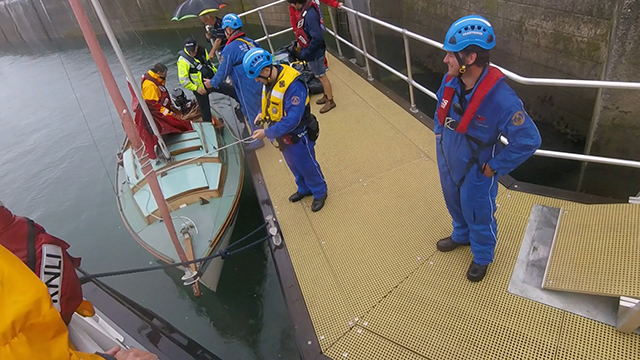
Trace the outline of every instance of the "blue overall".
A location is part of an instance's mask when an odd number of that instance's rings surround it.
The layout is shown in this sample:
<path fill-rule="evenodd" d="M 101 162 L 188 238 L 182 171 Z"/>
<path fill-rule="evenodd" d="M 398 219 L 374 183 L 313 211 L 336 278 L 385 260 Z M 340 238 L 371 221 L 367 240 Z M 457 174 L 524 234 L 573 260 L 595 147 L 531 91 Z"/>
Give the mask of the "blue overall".
<path fill-rule="evenodd" d="M 437 159 L 443 193 L 447 208 L 453 220 L 452 240 L 457 243 L 470 244 L 475 263 L 479 265 L 487 265 L 493 261 L 497 237 L 497 223 L 495 217 L 498 176 L 507 174 L 529 158 L 541 144 L 541 139 L 536 126 L 524 109 L 522 102 L 504 80 L 504 76 L 489 91 L 473 116 L 465 134 L 453 130 L 455 123 L 461 121 L 461 116 L 455 113 L 453 105 L 449 107 L 448 116 L 445 126 L 441 125 L 436 112 L 434 131 L 436 135 Z M 447 106 L 443 102 L 444 87 L 452 87 L 456 90 L 450 104 L 459 103 L 460 81 L 456 76 L 447 82 L 445 77 L 438 92 L 438 108 Z M 486 163 L 497 173 L 492 177 L 485 176 L 481 166 Z M 504 146 L 498 141 L 499 135 L 505 135 L 510 145 Z M 471 160 L 478 146 L 482 147 L 477 161 Z M 466 97 L 465 104 L 469 105 L 477 86 Z M 478 83 L 486 76 L 486 69 Z M 473 165 L 469 170 L 470 160 Z M 454 120 L 447 126 L 449 120 Z"/>
<path fill-rule="evenodd" d="M 230 75 L 235 88 L 240 104 L 242 112 L 246 118 L 251 128 L 251 132 L 255 131 L 257 128 L 254 122 L 255 117 L 261 112 L 262 85 L 254 80 L 247 77 L 242 65 L 244 54 L 251 49 L 245 42 L 236 39 L 223 48 L 221 53 L 222 59 L 217 72 L 210 82 L 212 87 L 217 88 Z M 256 42 L 247 38 L 243 38 L 257 47 L 260 47 Z"/>
<path fill-rule="evenodd" d="M 298 187 L 297 192 L 304 195 L 312 195 L 316 199 L 324 198 L 327 194 L 327 185 L 315 155 L 315 142 L 311 141 L 306 133 L 298 143 L 284 146 L 283 155 L 287 164 L 295 177 L 295 181 Z M 290 84 L 284 95 L 284 115 L 281 120 L 275 123 L 265 130 L 266 137 L 272 140 L 289 133 L 292 137 L 305 131 L 306 127 L 300 123 L 306 109 L 305 100 L 308 95 L 306 86 L 301 80 L 297 79 Z"/>

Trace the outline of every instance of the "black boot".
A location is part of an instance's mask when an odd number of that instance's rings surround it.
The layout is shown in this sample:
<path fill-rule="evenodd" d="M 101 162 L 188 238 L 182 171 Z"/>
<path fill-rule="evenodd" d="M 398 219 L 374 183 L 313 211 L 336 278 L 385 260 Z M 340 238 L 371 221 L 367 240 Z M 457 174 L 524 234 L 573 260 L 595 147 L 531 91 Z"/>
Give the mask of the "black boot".
<path fill-rule="evenodd" d="M 467 243 L 468 244 L 458 243 L 454 242 L 451 237 L 447 237 L 447 238 L 442 239 L 437 242 L 437 249 L 442 252 L 448 252 L 453 250 L 461 246 L 468 246 L 471 244 Z"/>
<path fill-rule="evenodd" d="M 289 197 L 289 201 L 292 202 L 297 202 L 303 199 L 305 197 L 310 195 L 301 194 L 297 192 L 296 192 Z"/>
<path fill-rule="evenodd" d="M 311 210 L 314 212 L 316 212 L 322 209 L 325 203 L 326 197 L 325 195 L 325 197 L 317 199 L 315 197 L 314 199 L 311 206 Z"/>
<path fill-rule="evenodd" d="M 488 265 L 479 265 L 472 261 L 467 273 L 467 279 L 473 282 L 478 282 L 482 280 L 485 276 L 487 271 Z"/>

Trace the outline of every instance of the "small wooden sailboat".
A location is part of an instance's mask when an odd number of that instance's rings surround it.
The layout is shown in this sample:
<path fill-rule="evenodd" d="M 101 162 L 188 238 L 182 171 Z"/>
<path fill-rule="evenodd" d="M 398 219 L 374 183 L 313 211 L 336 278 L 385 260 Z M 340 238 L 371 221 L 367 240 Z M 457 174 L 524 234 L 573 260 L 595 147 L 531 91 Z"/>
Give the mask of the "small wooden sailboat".
<path fill-rule="evenodd" d="M 234 228 L 238 209 L 238 203 L 243 183 L 244 160 L 240 144 L 236 144 L 239 137 L 232 125 L 216 127 L 211 123 L 194 122 L 192 123 L 193 131 L 163 137 L 172 157 L 171 162 L 153 163 L 153 167 L 158 177 L 161 189 L 170 211 L 172 221 L 188 260 L 205 257 L 227 246 Z M 118 208 L 125 224 L 137 242 L 144 248 L 159 259 L 169 263 L 180 262 L 181 260 L 160 216 L 158 205 L 152 195 L 140 162 L 129 141 L 125 141 L 121 151 L 122 159 L 117 168 L 116 175 Z M 192 272 L 200 272 L 200 281 L 212 290 L 216 290 L 223 263 L 223 259 L 217 258 L 199 266 L 191 265 Z M 226 124 L 236 124 L 238 120 L 232 102 L 220 95 L 212 94 L 218 114 Z"/>
<path fill-rule="evenodd" d="M 215 127 L 210 123 L 193 123 L 193 131 L 165 137 L 161 136 L 146 103 L 141 100 L 140 105 L 157 140 L 158 148 L 167 162 L 152 162 L 148 157 L 129 110 L 118 88 L 107 61 L 81 3 L 76 0 L 70 0 L 74 13 L 109 94 L 120 117 L 127 136 L 120 153 L 116 174 L 118 208 L 125 224 L 137 242 L 160 260 L 170 263 L 184 262 L 209 255 L 228 245 L 235 223 L 242 186 L 244 161 L 239 138 L 240 130 L 233 133 L 229 126 Z M 200 296 L 199 281 L 215 291 L 223 265 L 223 259 L 218 258 L 183 268 L 185 285 L 192 285 L 195 296 Z M 127 76 L 132 91 L 138 99 L 142 99 L 140 85 L 132 82 L 135 78 L 131 72 L 99 0 L 90 0 L 93 8 Z M 227 124 L 233 124 L 240 128 L 234 107 L 229 99 L 218 98 L 212 100 L 219 117 Z"/>

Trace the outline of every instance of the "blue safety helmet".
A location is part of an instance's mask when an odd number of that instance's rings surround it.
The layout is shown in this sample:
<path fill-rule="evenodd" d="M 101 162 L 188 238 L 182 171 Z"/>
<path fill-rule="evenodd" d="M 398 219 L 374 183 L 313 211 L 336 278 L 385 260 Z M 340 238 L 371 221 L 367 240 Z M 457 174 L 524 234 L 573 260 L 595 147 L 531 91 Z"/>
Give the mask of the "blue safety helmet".
<path fill-rule="evenodd" d="M 267 51 L 261 48 L 253 48 L 245 53 L 243 60 L 243 68 L 248 77 L 254 79 L 259 76 L 260 72 L 266 67 L 272 65 L 273 61 L 272 55 Z"/>
<path fill-rule="evenodd" d="M 495 35 L 491 23 L 483 17 L 478 15 L 470 15 L 458 19 L 449 29 L 446 34 L 443 48 L 445 51 L 458 52 L 471 45 L 476 45 L 484 49 L 489 50 L 495 46 Z"/>
<path fill-rule="evenodd" d="M 224 29 L 228 27 L 229 27 L 235 30 L 240 28 L 243 24 L 241 19 L 240 19 L 238 15 L 232 13 L 228 13 L 230 14 L 225 15 L 222 20 L 222 28 Z"/>

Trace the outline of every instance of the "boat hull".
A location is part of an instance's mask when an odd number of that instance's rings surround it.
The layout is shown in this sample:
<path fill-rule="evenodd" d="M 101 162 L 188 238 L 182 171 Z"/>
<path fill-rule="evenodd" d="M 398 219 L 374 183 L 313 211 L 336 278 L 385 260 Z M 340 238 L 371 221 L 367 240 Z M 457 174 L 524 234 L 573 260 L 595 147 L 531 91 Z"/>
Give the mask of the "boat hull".
<path fill-rule="evenodd" d="M 201 266 L 201 273 L 200 282 L 212 291 L 217 291 L 220 276 L 225 261 L 220 257 L 219 257 L 209 261 Z M 231 223 L 224 232 L 220 241 L 220 249 L 224 249 L 229 246 L 237 218 L 237 211 Z"/>
<path fill-rule="evenodd" d="M 228 125 L 218 129 L 209 123 L 193 123 L 193 131 L 164 138 L 174 157 L 169 164 L 153 164 L 170 211 L 173 224 L 180 238 L 180 243 L 190 258 L 203 258 L 215 253 L 228 246 L 235 226 L 244 176 L 244 155 L 240 144 L 235 144 L 240 136 L 233 132 L 240 127 L 232 102 L 221 100 L 216 107 L 218 115 Z M 182 262 L 165 226 L 157 214 L 157 206 L 146 181 L 147 174 L 141 174 L 138 160 L 125 138 L 122 150 L 122 160 L 116 169 L 117 197 L 118 209 L 125 225 L 138 244 L 160 260 L 167 263 Z M 220 257 L 197 265 L 201 276 L 200 282 L 212 290 L 216 290 L 224 262 Z M 189 241 L 185 241 L 183 230 L 189 231 Z"/>

